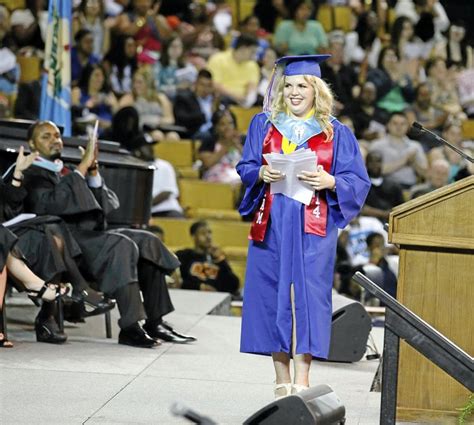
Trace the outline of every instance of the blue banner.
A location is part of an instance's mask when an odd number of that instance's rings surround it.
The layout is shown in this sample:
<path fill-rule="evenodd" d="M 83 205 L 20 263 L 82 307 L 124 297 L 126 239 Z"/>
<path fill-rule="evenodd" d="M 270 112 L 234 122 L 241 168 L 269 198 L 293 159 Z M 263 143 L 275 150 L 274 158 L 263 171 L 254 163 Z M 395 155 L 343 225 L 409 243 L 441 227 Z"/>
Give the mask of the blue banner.
<path fill-rule="evenodd" d="M 42 78 L 42 86 L 40 110 L 40 120 L 50 120 L 59 126 L 64 127 L 63 135 L 67 136 L 71 136 L 71 61 L 70 54 L 71 32 L 72 0 L 50 0 L 48 11 L 48 28 L 45 52 L 44 71 Z"/>

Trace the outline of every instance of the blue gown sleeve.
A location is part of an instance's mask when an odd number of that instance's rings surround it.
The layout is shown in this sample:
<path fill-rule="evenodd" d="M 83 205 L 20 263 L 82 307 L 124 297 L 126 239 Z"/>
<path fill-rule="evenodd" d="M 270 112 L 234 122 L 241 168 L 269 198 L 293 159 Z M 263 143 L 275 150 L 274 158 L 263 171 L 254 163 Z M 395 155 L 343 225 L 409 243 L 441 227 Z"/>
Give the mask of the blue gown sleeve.
<path fill-rule="evenodd" d="M 369 191 L 371 184 L 356 138 L 348 128 L 338 122 L 334 122 L 334 154 L 331 174 L 336 178 L 336 192 L 327 191 L 327 200 L 331 216 L 337 227 L 344 228 L 353 218 L 357 216 L 363 206 Z"/>
<path fill-rule="evenodd" d="M 261 113 L 254 116 L 250 124 L 244 146 L 242 157 L 236 168 L 246 189 L 245 193 L 239 208 L 240 214 L 244 216 L 253 212 L 257 207 L 265 192 L 265 187 L 264 183 L 258 181 L 258 175 L 262 162 L 262 155 L 263 141 L 268 127 L 266 115 Z"/>

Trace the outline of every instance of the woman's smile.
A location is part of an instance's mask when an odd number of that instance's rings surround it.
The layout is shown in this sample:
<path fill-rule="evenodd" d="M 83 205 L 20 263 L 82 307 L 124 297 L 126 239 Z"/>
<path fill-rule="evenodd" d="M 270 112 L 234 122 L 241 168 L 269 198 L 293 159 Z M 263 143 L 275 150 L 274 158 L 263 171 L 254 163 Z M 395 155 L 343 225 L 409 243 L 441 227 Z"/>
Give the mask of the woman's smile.
<path fill-rule="evenodd" d="M 285 77 L 285 81 L 283 93 L 285 103 L 291 115 L 298 118 L 304 118 L 309 112 L 312 109 L 314 102 L 315 91 L 312 85 L 301 75 L 297 75 L 295 76 L 289 76 Z"/>

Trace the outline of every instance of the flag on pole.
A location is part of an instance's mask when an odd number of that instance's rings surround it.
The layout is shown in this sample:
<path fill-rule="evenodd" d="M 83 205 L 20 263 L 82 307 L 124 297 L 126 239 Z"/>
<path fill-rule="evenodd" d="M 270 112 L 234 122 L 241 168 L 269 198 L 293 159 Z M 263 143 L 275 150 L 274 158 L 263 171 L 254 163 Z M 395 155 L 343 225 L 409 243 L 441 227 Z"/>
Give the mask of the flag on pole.
<path fill-rule="evenodd" d="M 71 136 L 71 62 L 70 53 L 71 31 L 72 0 L 49 0 L 47 37 L 45 51 L 44 72 L 42 78 L 42 85 L 40 111 L 40 120 L 50 120 L 64 128 L 63 135 L 67 136 Z"/>

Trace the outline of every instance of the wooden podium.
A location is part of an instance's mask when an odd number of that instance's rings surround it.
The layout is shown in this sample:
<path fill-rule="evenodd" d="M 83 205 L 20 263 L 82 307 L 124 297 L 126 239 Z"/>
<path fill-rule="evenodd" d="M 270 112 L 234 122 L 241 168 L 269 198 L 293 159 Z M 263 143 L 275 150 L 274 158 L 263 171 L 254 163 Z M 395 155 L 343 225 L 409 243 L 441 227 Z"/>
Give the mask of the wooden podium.
<path fill-rule="evenodd" d="M 474 175 L 396 207 L 390 215 L 389 241 L 400 246 L 400 257 L 397 296 L 397 300 L 423 319 L 469 355 L 473 356 L 474 348 Z M 454 423 L 459 413 L 456 409 L 466 406 L 470 392 L 464 387 L 407 344 L 401 340 L 398 375 L 397 420 L 416 421 L 444 424 Z"/>

